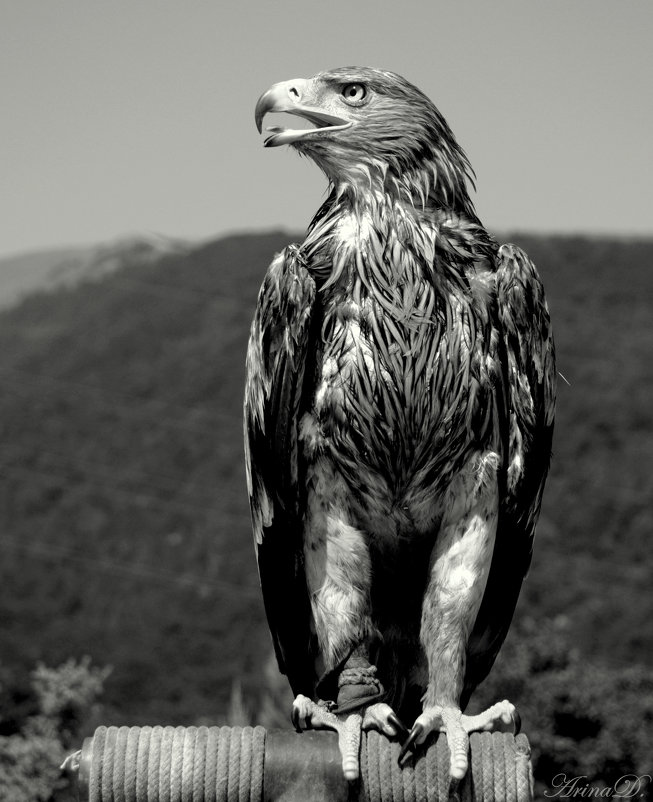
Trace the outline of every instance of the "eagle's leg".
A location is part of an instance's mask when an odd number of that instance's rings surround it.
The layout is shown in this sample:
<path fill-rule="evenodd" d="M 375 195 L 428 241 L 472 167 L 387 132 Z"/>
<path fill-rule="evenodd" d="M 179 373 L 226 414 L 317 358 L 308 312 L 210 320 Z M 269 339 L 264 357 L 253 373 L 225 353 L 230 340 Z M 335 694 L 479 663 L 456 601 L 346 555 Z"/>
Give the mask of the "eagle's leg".
<path fill-rule="evenodd" d="M 465 673 L 467 637 L 474 624 L 486 585 L 493 551 L 498 513 L 497 454 L 487 451 L 470 459 L 448 488 L 442 525 L 431 559 L 430 575 L 422 606 L 421 637 L 428 664 L 428 684 L 423 700 L 423 713 L 417 718 L 400 755 L 400 761 L 414 743 L 421 744 L 433 730 L 446 732 L 451 755 L 450 771 L 452 780 L 463 779 L 468 769 L 469 732 L 477 729 L 510 728 L 516 719 L 514 709 L 509 703 L 500 703 L 479 716 L 464 716 L 459 705 Z"/>
<path fill-rule="evenodd" d="M 338 481 L 322 463 L 316 469 L 312 479 L 321 492 L 309 497 L 310 518 L 304 534 L 305 569 L 318 641 L 326 675 L 330 679 L 334 698 L 326 702 L 316 702 L 300 695 L 294 700 L 292 717 L 295 727 L 330 728 L 338 731 L 345 777 L 351 781 L 359 777 L 359 753 L 361 729 L 375 727 L 392 737 L 402 730 L 402 726 L 389 706 L 380 701 L 384 692 L 382 684 L 376 677 L 376 667 L 370 664 L 368 646 L 377 634 L 370 615 L 371 564 L 366 536 L 348 522 L 339 502 Z"/>

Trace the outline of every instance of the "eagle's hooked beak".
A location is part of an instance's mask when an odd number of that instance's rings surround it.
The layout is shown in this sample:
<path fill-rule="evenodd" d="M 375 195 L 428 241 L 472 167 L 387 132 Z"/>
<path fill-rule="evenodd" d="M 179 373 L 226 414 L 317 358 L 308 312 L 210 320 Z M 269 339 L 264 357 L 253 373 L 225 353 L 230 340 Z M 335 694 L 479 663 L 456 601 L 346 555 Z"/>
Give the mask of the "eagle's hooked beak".
<path fill-rule="evenodd" d="M 302 130 L 288 129 L 276 126 L 266 129 L 273 134 L 263 142 L 266 147 L 282 145 L 309 138 L 319 132 L 342 130 L 350 127 L 353 123 L 335 115 L 323 111 L 310 104 L 309 100 L 313 95 L 313 82 L 309 79 L 294 79 L 275 84 L 260 97 L 256 105 L 255 120 L 258 131 L 261 132 L 263 119 L 268 112 L 283 112 L 293 114 L 304 118 L 316 125 L 316 128 Z"/>

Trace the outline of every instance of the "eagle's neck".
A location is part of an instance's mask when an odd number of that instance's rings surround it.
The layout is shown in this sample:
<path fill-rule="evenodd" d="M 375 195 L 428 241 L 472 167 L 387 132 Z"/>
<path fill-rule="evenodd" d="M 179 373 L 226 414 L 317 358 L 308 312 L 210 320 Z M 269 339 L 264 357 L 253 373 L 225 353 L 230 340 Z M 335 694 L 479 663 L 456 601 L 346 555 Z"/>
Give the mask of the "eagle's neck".
<path fill-rule="evenodd" d="M 391 153 L 384 151 L 381 156 L 368 152 L 348 151 L 330 144 L 324 147 L 313 145 L 307 153 L 324 172 L 337 198 L 347 199 L 354 207 L 364 207 L 375 204 L 397 204 L 424 211 L 445 209 L 476 220 L 474 206 L 469 194 L 469 186 L 474 187 L 474 173 L 465 154 L 450 133 L 446 136 L 442 131 L 440 136 L 434 135 L 433 142 L 398 143 L 396 151 Z"/>
<path fill-rule="evenodd" d="M 461 276 L 471 262 L 490 262 L 496 251 L 496 244 L 475 215 L 470 202 L 457 209 L 434 197 L 425 178 L 422 182 L 422 203 L 415 203 L 413 195 L 409 201 L 395 185 L 406 186 L 410 183 L 393 180 L 394 190 L 388 191 L 378 185 L 365 192 L 353 192 L 346 186 L 334 186 L 330 195 L 311 222 L 302 250 L 315 275 L 324 287 L 341 283 L 350 284 L 352 275 L 357 273 L 362 280 L 378 278 L 382 285 L 392 285 L 411 277 L 403 275 L 407 269 L 418 271 L 438 284 L 438 275 L 443 269 Z"/>

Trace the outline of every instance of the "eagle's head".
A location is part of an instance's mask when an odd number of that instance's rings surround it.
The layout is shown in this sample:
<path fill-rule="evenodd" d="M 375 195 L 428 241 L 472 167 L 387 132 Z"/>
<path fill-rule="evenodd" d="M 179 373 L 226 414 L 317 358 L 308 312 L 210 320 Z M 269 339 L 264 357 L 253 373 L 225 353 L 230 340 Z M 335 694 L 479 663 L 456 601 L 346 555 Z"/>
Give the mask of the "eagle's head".
<path fill-rule="evenodd" d="M 466 182 L 474 175 L 464 153 L 457 143 L 445 119 L 426 95 L 399 75 L 388 71 L 364 67 L 346 67 L 323 72 L 309 79 L 295 79 L 275 84 L 258 99 L 255 114 L 257 128 L 261 131 L 263 119 L 269 112 L 285 112 L 305 118 L 315 127 L 303 129 L 271 127 L 265 143 L 267 147 L 288 144 L 315 161 L 334 185 L 371 188 L 406 187 L 413 183 L 420 194 L 435 192 L 454 206 L 469 203 Z"/>

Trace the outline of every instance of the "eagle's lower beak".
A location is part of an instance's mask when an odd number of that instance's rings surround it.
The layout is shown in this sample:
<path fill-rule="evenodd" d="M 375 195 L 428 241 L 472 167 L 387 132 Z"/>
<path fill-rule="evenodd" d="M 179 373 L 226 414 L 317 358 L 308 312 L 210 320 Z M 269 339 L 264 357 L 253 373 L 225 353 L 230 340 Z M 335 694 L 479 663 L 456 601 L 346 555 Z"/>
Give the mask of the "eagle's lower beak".
<path fill-rule="evenodd" d="M 323 111 L 310 103 L 313 93 L 312 79 L 294 79 L 275 84 L 260 97 L 255 107 L 255 120 L 259 133 L 261 132 L 263 119 L 267 113 L 285 112 L 302 117 L 313 123 L 318 128 L 297 130 L 275 127 L 267 129 L 273 134 L 263 142 L 266 147 L 286 144 L 308 138 L 318 132 L 329 130 L 341 130 L 350 127 L 352 123 L 338 116 Z"/>

